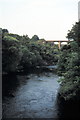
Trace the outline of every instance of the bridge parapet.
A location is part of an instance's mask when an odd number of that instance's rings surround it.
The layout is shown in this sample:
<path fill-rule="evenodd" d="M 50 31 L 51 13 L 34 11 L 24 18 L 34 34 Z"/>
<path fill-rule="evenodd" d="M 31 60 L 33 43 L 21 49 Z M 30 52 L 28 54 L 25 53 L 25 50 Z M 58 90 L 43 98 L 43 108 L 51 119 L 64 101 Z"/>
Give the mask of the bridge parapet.
<path fill-rule="evenodd" d="M 66 42 L 64 43 L 68 43 L 70 41 L 68 40 L 46 40 L 46 42 L 50 42 L 53 46 L 55 43 L 56 42 L 58 42 L 58 46 L 60 50 L 61 47 L 61 43 Z"/>

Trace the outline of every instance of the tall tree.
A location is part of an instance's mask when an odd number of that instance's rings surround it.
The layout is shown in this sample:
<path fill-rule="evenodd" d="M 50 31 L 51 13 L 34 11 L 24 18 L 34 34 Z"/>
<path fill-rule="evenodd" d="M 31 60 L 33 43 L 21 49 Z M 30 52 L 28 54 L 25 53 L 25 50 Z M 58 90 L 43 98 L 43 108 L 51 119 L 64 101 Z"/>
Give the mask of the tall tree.
<path fill-rule="evenodd" d="M 71 30 L 68 30 L 67 38 L 69 39 L 73 39 L 73 40 L 77 41 L 77 42 L 80 47 L 80 21 L 78 22 L 76 22 L 75 25 L 74 24 Z"/>

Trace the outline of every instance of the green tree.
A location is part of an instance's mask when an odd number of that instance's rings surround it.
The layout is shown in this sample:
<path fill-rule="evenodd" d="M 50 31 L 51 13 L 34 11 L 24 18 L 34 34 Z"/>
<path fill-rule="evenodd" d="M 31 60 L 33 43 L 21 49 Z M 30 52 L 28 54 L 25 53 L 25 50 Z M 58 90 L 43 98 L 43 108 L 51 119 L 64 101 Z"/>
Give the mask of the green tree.
<path fill-rule="evenodd" d="M 61 49 L 61 53 L 59 61 L 59 69 L 61 73 L 63 76 L 61 80 L 61 84 L 60 93 L 61 97 L 65 99 L 66 100 L 80 100 L 80 94 L 79 96 L 80 90 L 80 86 L 79 88 L 80 84 L 80 40 L 79 42 L 80 38 L 79 40 L 80 36 L 80 22 L 79 22 L 75 24 L 72 28 L 67 35 L 68 40 L 69 39 L 73 39 L 73 41 L 70 41 L 69 46 L 68 44 L 65 48 L 65 46 Z M 64 72 L 63 70 L 64 67 Z"/>
<path fill-rule="evenodd" d="M 38 41 L 39 39 L 40 38 L 36 35 L 34 35 L 31 39 L 31 41 Z"/>
<path fill-rule="evenodd" d="M 15 72 L 19 63 L 19 62 L 21 58 L 21 54 L 22 56 L 19 46 L 19 41 L 15 38 L 8 35 L 6 37 L 5 35 L 3 39 L 2 40 L 2 59 L 3 71 L 10 72 Z"/>
<path fill-rule="evenodd" d="M 75 25 L 74 24 L 71 30 L 68 30 L 67 38 L 69 39 L 73 39 L 73 40 L 77 41 L 77 42 L 80 47 L 80 21 L 78 22 L 76 22 Z"/>

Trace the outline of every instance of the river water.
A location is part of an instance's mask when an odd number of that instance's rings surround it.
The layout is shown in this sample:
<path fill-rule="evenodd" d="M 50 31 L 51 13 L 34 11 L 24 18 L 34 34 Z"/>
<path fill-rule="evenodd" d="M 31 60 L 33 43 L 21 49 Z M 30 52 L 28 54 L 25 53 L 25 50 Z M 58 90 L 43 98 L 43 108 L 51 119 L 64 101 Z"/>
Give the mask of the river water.
<path fill-rule="evenodd" d="M 57 82 L 59 78 L 59 76 L 51 72 L 44 72 L 40 73 L 35 73 L 31 74 L 31 73 L 27 75 L 17 75 L 17 82 L 16 80 L 17 85 L 15 85 L 11 84 L 16 87 L 14 88 L 16 89 L 11 89 L 11 95 L 10 93 L 8 97 L 8 95 L 4 97 L 3 104 L 3 118 L 58 118 L 58 109 L 56 99 L 57 99 L 57 95 L 59 88 L 59 83 Z M 12 77 L 9 79 L 13 78 L 14 80 L 14 77 Z M 13 88 L 11 86 L 9 87 Z"/>

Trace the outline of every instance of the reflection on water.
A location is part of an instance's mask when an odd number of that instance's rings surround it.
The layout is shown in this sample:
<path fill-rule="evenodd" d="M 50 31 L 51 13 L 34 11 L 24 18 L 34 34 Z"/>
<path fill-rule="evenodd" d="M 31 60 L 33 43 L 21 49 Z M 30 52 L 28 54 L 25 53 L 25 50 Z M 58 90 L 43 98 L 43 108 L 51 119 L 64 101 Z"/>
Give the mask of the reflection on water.
<path fill-rule="evenodd" d="M 59 88 L 59 83 L 56 81 L 60 78 L 57 75 L 49 72 L 46 73 L 45 72 L 41 73 L 31 74 L 24 76 L 22 76 L 18 75 L 13 77 L 13 76 L 10 77 L 6 76 L 6 84 L 8 80 L 9 81 L 13 81 L 13 83 L 11 82 L 9 87 L 7 83 L 5 87 L 7 90 L 7 86 L 9 88 L 6 92 L 6 94 L 4 94 L 5 90 L 4 88 L 3 92 L 3 95 L 6 97 L 3 97 L 3 118 L 58 118 L 58 110 L 56 102 L 57 93 Z"/>

